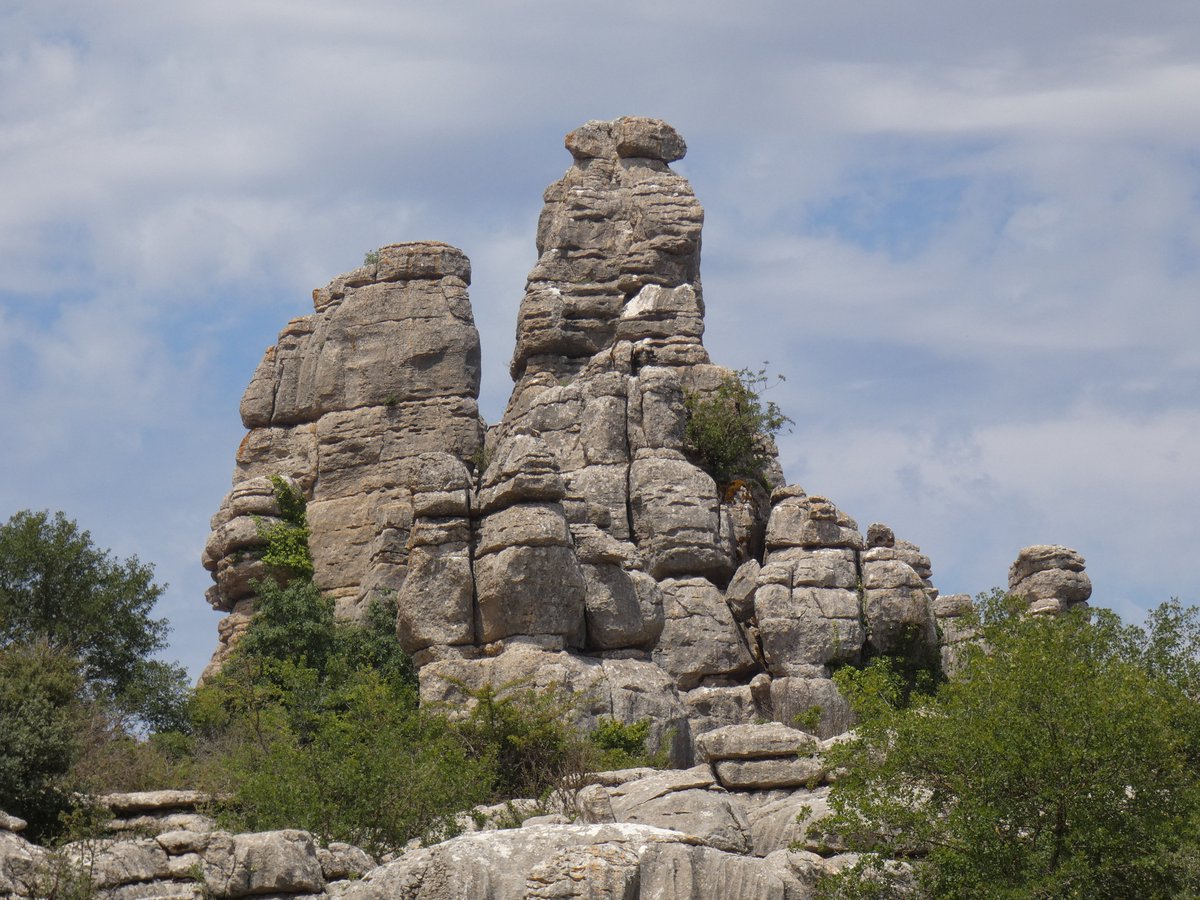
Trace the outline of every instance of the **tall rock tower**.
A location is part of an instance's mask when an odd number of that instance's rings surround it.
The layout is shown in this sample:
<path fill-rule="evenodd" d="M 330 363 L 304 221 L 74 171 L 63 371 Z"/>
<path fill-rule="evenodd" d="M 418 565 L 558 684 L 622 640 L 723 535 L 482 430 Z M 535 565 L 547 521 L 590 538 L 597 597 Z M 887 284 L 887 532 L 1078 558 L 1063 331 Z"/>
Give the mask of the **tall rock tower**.
<path fill-rule="evenodd" d="M 214 663 L 218 665 L 253 611 L 253 578 L 262 576 L 260 522 L 276 514 L 270 476 L 284 477 L 306 494 L 317 583 L 348 617 L 375 595 L 396 600 L 398 639 L 418 665 L 423 702 L 465 702 L 483 685 L 520 685 L 569 693 L 580 721 L 647 719 L 676 762 L 691 760 L 697 736 L 720 726 L 771 718 L 785 723 L 820 706 L 820 734 L 844 731 L 849 711 L 828 677 L 832 667 L 884 652 L 938 652 L 937 598 L 927 557 L 880 525 L 866 536 L 833 503 L 785 482 L 768 437 L 766 469 L 720 485 L 699 466 L 686 440 L 687 400 L 708 397 L 737 375 L 711 362 L 703 345 L 704 303 L 699 270 L 703 212 L 687 181 L 669 167 L 687 150 L 678 132 L 660 120 L 628 117 L 583 125 L 566 137 L 572 167 L 547 190 L 537 235 L 537 254 L 518 313 L 510 400 L 500 422 L 486 429 L 478 417 L 479 345 L 466 292 L 470 267 L 460 250 L 434 243 L 392 245 L 373 262 L 314 292 L 315 312 L 288 324 L 257 370 L 241 407 L 249 433 L 239 451 L 234 487 L 214 519 L 204 564 L 214 573 L 213 606 L 228 611 Z"/>

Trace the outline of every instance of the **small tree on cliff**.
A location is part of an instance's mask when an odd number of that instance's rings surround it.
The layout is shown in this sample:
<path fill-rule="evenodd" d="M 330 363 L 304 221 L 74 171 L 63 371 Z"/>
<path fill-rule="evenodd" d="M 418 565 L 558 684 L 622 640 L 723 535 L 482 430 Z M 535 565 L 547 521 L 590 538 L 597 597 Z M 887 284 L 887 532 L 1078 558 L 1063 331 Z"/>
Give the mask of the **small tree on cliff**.
<path fill-rule="evenodd" d="M 685 392 L 686 420 L 686 448 L 700 466 L 712 476 L 719 488 L 724 488 L 740 477 L 764 482 L 766 466 L 771 462 L 770 441 L 791 421 L 773 401 L 764 402 L 759 394 L 768 387 L 769 379 L 765 368 L 757 371 L 743 369 L 725 379 L 712 393 Z"/>

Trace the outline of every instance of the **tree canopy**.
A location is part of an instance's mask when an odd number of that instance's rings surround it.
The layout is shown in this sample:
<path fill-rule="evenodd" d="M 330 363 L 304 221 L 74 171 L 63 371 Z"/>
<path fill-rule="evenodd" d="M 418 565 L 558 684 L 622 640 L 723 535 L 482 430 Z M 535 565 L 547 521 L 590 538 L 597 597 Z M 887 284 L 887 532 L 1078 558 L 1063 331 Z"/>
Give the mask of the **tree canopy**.
<path fill-rule="evenodd" d="M 90 534 L 60 512 L 55 513 L 20 511 L 0 527 L 0 647 L 45 642 L 48 646 L 78 660 L 87 694 L 107 698 L 148 724 L 161 727 L 178 716 L 177 700 L 185 680 L 183 669 L 150 658 L 166 646 L 167 622 L 150 615 L 164 588 L 153 581 L 153 566 L 142 564 L 135 555 L 123 560 L 94 545 Z"/>
<path fill-rule="evenodd" d="M 933 696 L 915 695 L 906 710 L 880 703 L 880 691 L 872 691 L 857 741 L 847 745 L 832 762 L 847 768 L 830 797 L 836 816 L 820 827 L 842 835 L 853 848 L 869 852 L 858 869 L 826 885 L 832 896 L 887 895 L 890 878 L 884 859 L 911 859 L 919 895 L 944 897 L 1166 897 L 1197 888 L 1194 866 L 1200 796 L 1200 718 L 1196 710 L 1197 612 L 1167 603 L 1148 619 L 1148 631 L 1125 626 L 1109 611 L 1078 610 L 1057 618 L 1024 615 L 1015 603 L 997 597 L 982 606 L 982 641 L 966 650 L 960 671 Z"/>

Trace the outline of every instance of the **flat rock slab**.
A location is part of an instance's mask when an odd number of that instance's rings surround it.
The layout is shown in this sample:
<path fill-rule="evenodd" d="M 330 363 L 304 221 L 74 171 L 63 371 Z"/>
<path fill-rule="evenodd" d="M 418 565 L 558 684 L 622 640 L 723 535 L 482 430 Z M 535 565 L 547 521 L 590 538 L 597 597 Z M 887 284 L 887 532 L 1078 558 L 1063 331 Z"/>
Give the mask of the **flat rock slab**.
<path fill-rule="evenodd" d="M 780 757 L 771 759 L 737 760 L 723 760 L 714 764 L 718 779 L 723 786 L 732 790 L 764 790 L 778 788 L 798 787 L 820 783 L 825 780 L 826 772 L 824 761 L 818 757 L 800 757 L 791 759 Z"/>
<path fill-rule="evenodd" d="M 641 805 L 670 793 L 694 789 L 707 789 L 715 786 L 716 782 L 708 766 L 697 766 L 686 770 L 668 770 L 612 788 L 610 793 L 614 807 L 618 804 L 630 808 Z"/>
<path fill-rule="evenodd" d="M 730 725 L 701 734 L 696 740 L 697 749 L 702 759 L 710 761 L 786 757 L 793 757 L 800 753 L 811 752 L 819 746 L 819 740 L 809 733 L 778 723 Z"/>
<path fill-rule="evenodd" d="M 117 814 L 171 810 L 191 810 L 210 801 L 212 796 L 201 791 L 181 790 L 163 790 L 156 791 L 121 793 L 114 793 L 98 796 L 95 801 Z"/>

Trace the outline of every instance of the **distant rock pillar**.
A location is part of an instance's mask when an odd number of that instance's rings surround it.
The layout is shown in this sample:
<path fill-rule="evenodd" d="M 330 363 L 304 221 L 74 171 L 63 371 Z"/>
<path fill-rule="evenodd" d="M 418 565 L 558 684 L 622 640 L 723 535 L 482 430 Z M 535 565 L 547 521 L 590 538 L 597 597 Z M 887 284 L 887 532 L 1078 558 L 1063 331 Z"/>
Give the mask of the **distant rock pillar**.
<path fill-rule="evenodd" d="M 1022 597 L 1026 601 L 1032 614 L 1058 614 L 1089 600 L 1092 588 L 1090 579 L 1084 570 L 1084 559 L 1077 551 L 1060 545 L 1034 545 L 1022 549 L 1009 571 L 1009 595 Z"/>

